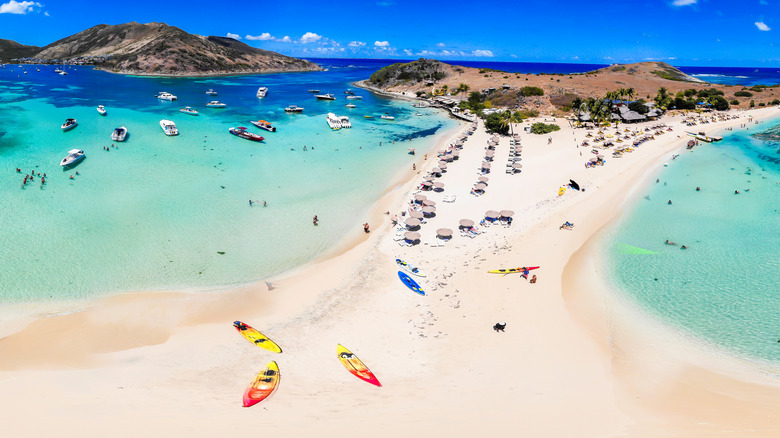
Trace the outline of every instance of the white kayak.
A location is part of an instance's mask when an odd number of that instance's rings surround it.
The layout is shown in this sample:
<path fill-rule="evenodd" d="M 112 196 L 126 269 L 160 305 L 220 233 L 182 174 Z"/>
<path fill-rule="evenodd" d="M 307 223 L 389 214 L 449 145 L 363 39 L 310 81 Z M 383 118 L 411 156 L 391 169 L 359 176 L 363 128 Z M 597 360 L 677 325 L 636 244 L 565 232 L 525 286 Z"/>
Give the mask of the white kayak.
<path fill-rule="evenodd" d="M 426 274 L 421 270 L 415 266 L 408 263 L 403 260 L 397 258 L 396 263 L 404 270 L 408 272 L 413 275 L 421 277 L 426 277 Z"/>

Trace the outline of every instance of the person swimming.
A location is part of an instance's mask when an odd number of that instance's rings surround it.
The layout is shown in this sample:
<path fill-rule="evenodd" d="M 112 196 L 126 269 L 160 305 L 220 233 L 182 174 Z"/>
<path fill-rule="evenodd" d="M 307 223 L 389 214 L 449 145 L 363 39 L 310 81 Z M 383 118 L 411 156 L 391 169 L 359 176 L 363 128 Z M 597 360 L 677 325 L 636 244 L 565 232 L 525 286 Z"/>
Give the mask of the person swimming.
<path fill-rule="evenodd" d="M 676 243 L 667 239 L 665 242 L 665 244 L 670 245 L 676 245 Z"/>

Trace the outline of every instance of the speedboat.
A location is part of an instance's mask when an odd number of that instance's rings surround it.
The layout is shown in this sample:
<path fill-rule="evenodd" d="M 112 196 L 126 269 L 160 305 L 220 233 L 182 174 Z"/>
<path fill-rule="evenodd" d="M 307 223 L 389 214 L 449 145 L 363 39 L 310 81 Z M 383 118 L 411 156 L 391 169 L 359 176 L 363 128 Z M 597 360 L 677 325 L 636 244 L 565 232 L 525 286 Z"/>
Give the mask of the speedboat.
<path fill-rule="evenodd" d="M 362 96 L 358 95 L 350 95 L 346 96 L 346 99 L 355 100 L 361 100 L 362 98 Z"/>
<path fill-rule="evenodd" d="M 210 89 L 206 91 L 205 94 L 210 95 L 217 95 L 218 93 L 212 89 Z"/>
<path fill-rule="evenodd" d="M 199 115 L 198 111 L 191 107 L 187 106 L 185 107 L 180 109 L 179 111 L 186 114 L 193 115 Z"/>
<path fill-rule="evenodd" d="M 68 75 L 69 74 L 65 71 L 60 71 L 58 74 L 62 76 Z"/>
<path fill-rule="evenodd" d="M 320 90 L 316 89 L 309 89 L 308 92 L 311 93 L 320 93 Z"/>
<path fill-rule="evenodd" d="M 253 141 L 259 142 L 264 140 L 264 137 L 247 131 L 247 127 L 233 127 L 229 128 L 229 132 L 234 135 L 248 140 Z"/>
<path fill-rule="evenodd" d="M 179 134 L 178 130 L 176 127 L 175 123 L 172 121 L 164 119 L 160 121 L 160 125 L 165 134 L 169 136 L 175 136 Z"/>
<path fill-rule="evenodd" d="M 256 94 L 258 98 L 260 98 L 265 97 L 268 91 L 268 88 L 266 87 L 259 87 Z"/>
<path fill-rule="evenodd" d="M 108 113 L 103 105 L 98 105 L 97 110 L 97 112 L 102 116 L 104 116 Z"/>
<path fill-rule="evenodd" d="M 250 121 L 253 125 L 259 128 L 266 130 L 270 132 L 276 132 L 276 127 L 271 126 L 270 122 L 263 120 L 259 120 L 257 121 Z"/>
<path fill-rule="evenodd" d="M 159 92 L 157 96 L 156 97 L 161 100 L 165 100 L 170 101 L 177 100 L 177 96 L 170 94 L 172 93 L 164 92 Z"/>
<path fill-rule="evenodd" d="M 84 150 L 73 149 L 69 151 L 67 156 L 61 160 L 60 166 L 66 167 L 67 166 L 71 166 L 82 160 L 85 156 Z"/>
<path fill-rule="evenodd" d="M 348 89 L 344 91 L 345 94 L 350 95 L 354 95 L 354 92 L 350 89 Z"/>
<path fill-rule="evenodd" d="M 62 72 L 62 71 L 64 71 L 59 68 L 55 68 L 54 73 L 57 73 L 58 74 Z"/>
<path fill-rule="evenodd" d="M 338 130 L 341 129 L 341 122 L 340 118 L 333 113 L 328 113 L 326 116 L 326 121 L 329 127 L 334 130 Z"/>
<path fill-rule="evenodd" d="M 76 127 L 77 125 L 77 120 L 72 118 L 67 118 L 69 119 L 66 119 L 65 123 L 60 126 L 63 131 L 67 131 L 72 129 Z"/>
<path fill-rule="evenodd" d="M 226 106 L 226 104 L 218 101 L 212 101 L 208 103 L 207 102 L 206 107 L 217 108 L 225 108 Z"/>
<path fill-rule="evenodd" d="M 395 118 L 396 117 L 386 114 L 384 114 L 380 116 L 381 119 L 388 120 L 394 120 Z"/>
<path fill-rule="evenodd" d="M 128 134 L 128 130 L 125 126 L 121 126 L 121 127 L 115 129 L 112 134 L 111 137 L 113 141 L 124 142 Z"/>
<path fill-rule="evenodd" d="M 336 100 L 335 96 L 331 94 L 327 93 L 329 94 L 321 94 L 315 96 L 315 97 L 320 100 Z"/>
<path fill-rule="evenodd" d="M 356 106 L 356 105 L 349 103 L 350 104 L 346 104 L 345 107 L 350 108 L 355 108 Z"/>
<path fill-rule="evenodd" d="M 304 108 L 296 105 L 291 105 L 285 108 L 285 112 L 292 113 L 298 113 L 303 112 Z"/>

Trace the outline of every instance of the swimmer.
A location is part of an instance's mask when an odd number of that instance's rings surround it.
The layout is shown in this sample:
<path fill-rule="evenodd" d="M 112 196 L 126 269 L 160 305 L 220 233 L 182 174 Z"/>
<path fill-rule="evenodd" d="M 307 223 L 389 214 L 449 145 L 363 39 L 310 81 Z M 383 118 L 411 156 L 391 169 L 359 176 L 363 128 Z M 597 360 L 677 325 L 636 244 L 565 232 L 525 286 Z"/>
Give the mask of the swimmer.
<path fill-rule="evenodd" d="M 249 203 L 249 205 L 252 206 L 253 204 L 253 202 L 250 198 Z"/>
<path fill-rule="evenodd" d="M 670 199 L 667 203 L 668 205 L 672 205 L 672 201 Z"/>
<path fill-rule="evenodd" d="M 700 191 L 701 190 L 700 187 L 696 187 L 696 191 Z"/>
<path fill-rule="evenodd" d="M 683 245 L 679 248 L 683 249 L 687 249 L 687 246 Z"/>
<path fill-rule="evenodd" d="M 737 190 L 736 189 L 734 193 L 736 194 L 739 194 L 739 191 Z"/>
<path fill-rule="evenodd" d="M 665 244 L 670 245 L 676 245 L 676 243 L 671 241 L 667 239 L 665 242 Z"/>

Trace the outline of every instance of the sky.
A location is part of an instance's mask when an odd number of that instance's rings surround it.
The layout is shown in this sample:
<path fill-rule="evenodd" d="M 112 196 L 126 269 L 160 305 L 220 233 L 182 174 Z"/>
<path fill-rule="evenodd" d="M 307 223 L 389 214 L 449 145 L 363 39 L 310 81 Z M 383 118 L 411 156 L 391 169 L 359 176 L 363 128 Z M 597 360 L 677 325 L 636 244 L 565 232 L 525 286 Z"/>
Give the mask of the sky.
<path fill-rule="evenodd" d="M 34 1 L 0 0 L 0 38 L 13 40 L 23 44 L 42 46 L 99 24 L 164 22 L 193 34 L 231 36 L 252 46 L 297 57 L 382 58 L 415 59 L 422 57 L 451 60 L 587 63 L 604 64 L 658 60 L 681 66 L 723 66 L 780 67 L 780 0 L 611 0 L 509 0 L 501 2 L 476 1 L 342 0 L 338 1 L 306 0 L 259 1 L 255 0 L 208 1 L 198 0 L 136 0 L 128 1 L 46 0 Z"/>

